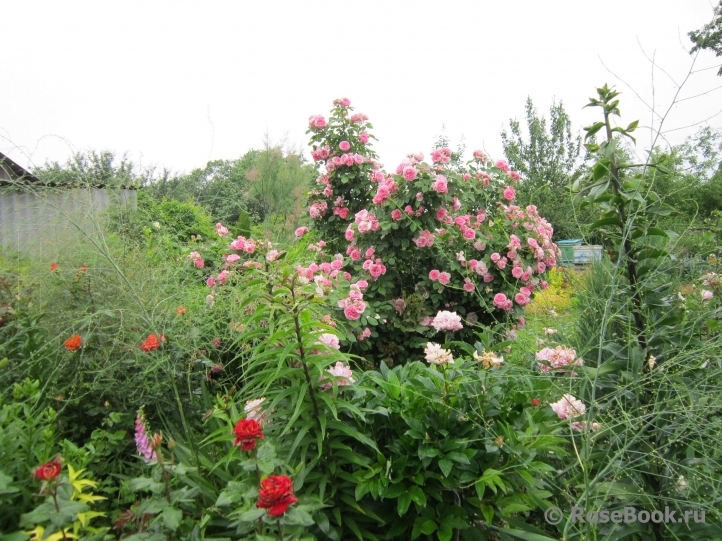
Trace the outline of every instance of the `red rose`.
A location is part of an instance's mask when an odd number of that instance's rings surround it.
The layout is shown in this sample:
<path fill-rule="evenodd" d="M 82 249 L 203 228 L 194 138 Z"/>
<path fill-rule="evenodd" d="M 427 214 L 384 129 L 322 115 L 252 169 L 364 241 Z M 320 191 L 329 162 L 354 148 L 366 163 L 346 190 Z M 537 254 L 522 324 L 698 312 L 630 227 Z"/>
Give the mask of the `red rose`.
<path fill-rule="evenodd" d="M 64 343 L 64 347 L 69 351 L 76 351 L 81 347 L 82 343 L 82 339 L 80 335 L 76 334 L 67 339 Z"/>
<path fill-rule="evenodd" d="M 55 272 L 59 267 L 57 263 L 52 263 L 50 266 L 50 270 L 53 272 Z"/>
<path fill-rule="evenodd" d="M 36 469 L 34 473 L 34 477 L 43 481 L 51 481 L 57 478 L 61 471 L 61 464 L 59 458 L 55 458 L 53 461 L 46 462 Z"/>
<path fill-rule="evenodd" d="M 233 431 L 236 437 L 234 445 L 241 445 L 242 450 L 247 451 L 255 449 L 257 439 L 265 439 L 260 425 L 256 420 L 250 419 L 240 419 L 236 425 Z"/>
<path fill-rule="evenodd" d="M 162 335 L 149 334 L 147 338 L 143 341 L 141 345 L 141 349 L 145 352 L 152 352 L 160 347 L 160 342 L 166 342 L 165 337 Z M 158 340 L 160 335 L 160 341 Z"/>
<path fill-rule="evenodd" d="M 261 487 L 259 490 L 259 499 L 256 506 L 258 508 L 268 509 L 268 514 L 272 516 L 280 516 L 284 514 L 290 505 L 299 501 L 293 494 L 292 480 L 288 477 L 283 475 L 277 476 L 270 476 L 261 481 Z"/>
<path fill-rule="evenodd" d="M 539 406 L 540 402 L 540 400 L 536 398 L 532 400 L 532 405 L 535 407 Z"/>

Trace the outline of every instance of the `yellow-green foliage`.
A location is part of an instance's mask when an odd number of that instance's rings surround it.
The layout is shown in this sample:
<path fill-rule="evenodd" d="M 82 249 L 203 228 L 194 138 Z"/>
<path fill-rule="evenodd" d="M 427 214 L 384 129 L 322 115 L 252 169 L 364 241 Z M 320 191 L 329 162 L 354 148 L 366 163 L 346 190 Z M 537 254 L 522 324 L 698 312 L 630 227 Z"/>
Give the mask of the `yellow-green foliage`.
<path fill-rule="evenodd" d="M 576 271 L 560 267 L 555 267 L 548 273 L 547 278 L 549 286 L 546 290 L 536 290 L 533 300 L 526 308 L 526 312 L 533 314 L 540 314 L 547 313 L 552 310 L 558 313 L 569 310 L 573 294 L 581 285 L 583 278 L 583 274 Z"/>

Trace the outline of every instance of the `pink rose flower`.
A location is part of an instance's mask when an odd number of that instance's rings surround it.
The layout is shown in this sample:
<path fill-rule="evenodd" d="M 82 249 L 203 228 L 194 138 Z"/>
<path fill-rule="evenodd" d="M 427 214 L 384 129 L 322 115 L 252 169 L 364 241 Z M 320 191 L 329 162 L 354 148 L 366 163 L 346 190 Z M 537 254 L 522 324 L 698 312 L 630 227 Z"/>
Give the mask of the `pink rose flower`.
<path fill-rule="evenodd" d="M 431 270 L 429 274 L 429 278 L 431 281 L 435 281 L 439 279 L 440 271 L 435 269 L 433 270 Z"/>
<path fill-rule="evenodd" d="M 350 143 L 347 141 L 342 141 L 339 143 L 339 147 L 341 151 L 345 152 L 349 150 L 350 148 Z"/>

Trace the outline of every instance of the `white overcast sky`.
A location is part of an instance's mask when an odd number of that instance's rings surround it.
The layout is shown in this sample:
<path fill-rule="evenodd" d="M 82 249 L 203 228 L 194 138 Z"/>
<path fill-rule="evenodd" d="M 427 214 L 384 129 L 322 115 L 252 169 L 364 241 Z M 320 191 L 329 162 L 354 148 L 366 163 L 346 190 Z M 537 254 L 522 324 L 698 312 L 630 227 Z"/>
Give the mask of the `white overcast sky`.
<path fill-rule="evenodd" d="M 484 147 L 494 158 L 502 157 L 500 133 L 511 118 L 524 119 L 524 104 L 528 95 L 545 115 L 554 99 L 563 101 L 577 131 L 596 119 L 596 113 L 583 107 L 598 86 L 609 82 L 622 91 L 622 124 L 640 118 L 640 125 L 649 125 L 653 116 L 641 100 L 665 113 L 677 88 L 691 67 L 687 33 L 710 21 L 715 0 L 413 0 L 325 1 L 321 0 L 145 1 L 0 0 L 0 150 L 24 166 L 41 165 L 47 160 L 65 161 L 74 150 L 110 149 L 145 165 L 181 172 L 204 166 L 209 159 L 232 159 L 262 145 L 265 136 L 306 149 L 308 116 L 328 113 L 334 98 L 348 96 L 356 110 L 369 116 L 379 141 L 373 146 L 388 169 L 394 168 L 408 152 L 428 151 L 444 125 L 454 145 L 463 134 L 468 151 Z M 722 110 L 722 77 L 712 68 L 692 74 L 679 97 L 710 93 L 678 104 L 667 119 L 665 128 L 672 129 L 703 121 Z M 719 65 L 722 60 L 705 51 L 697 59 L 696 69 Z M 697 128 L 669 132 L 670 142 L 677 143 Z M 639 151 L 650 146 L 649 134 L 638 142 Z M 721 113 L 707 122 L 714 127 L 722 126 Z M 644 52 L 668 73 L 653 69 Z"/>

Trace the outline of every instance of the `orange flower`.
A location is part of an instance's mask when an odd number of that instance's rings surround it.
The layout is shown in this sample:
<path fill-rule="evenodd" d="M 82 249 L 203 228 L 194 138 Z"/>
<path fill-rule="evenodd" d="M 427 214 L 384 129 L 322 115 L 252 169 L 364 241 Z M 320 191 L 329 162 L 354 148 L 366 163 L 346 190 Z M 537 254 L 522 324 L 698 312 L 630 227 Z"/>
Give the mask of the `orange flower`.
<path fill-rule="evenodd" d="M 81 265 L 80 268 L 80 272 L 87 272 L 88 268 L 86 265 Z"/>
<path fill-rule="evenodd" d="M 82 343 L 82 339 L 79 334 L 75 334 L 65 341 L 64 346 L 69 351 L 76 351 L 81 347 Z"/>
<path fill-rule="evenodd" d="M 176 310 L 176 315 L 181 315 L 185 314 L 187 310 L 186 309 L 184 306 L 178 306 Z"/>
<path fill-rule="evenodd" d="M 145 352 L 152 352 L 160 347 L 160 342 L 165 342 L 166 340 L 163 335 L 149 334 L 147 338 L 143 341 L 141 345 L 141 349 Z"/>
<path fill-rule="evenodd" d="M 53 272 L 55 272 L 58 268 L 59 267 L 57 263 L 52 263 L 50 266 L 50 270 Z"/>

